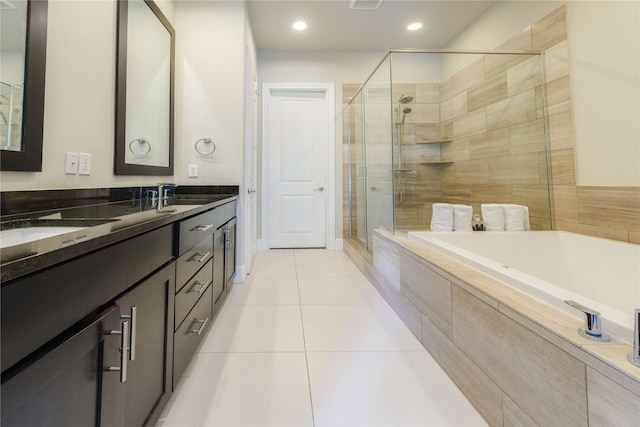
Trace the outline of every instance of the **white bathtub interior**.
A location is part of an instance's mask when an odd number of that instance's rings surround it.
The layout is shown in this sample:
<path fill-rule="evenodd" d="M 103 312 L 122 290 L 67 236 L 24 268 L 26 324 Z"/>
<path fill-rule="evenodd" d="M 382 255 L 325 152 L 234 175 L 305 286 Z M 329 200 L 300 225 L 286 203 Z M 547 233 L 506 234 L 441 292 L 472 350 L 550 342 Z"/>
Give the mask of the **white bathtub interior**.
<path fill-rule="evenodd" d="M 533 231 L 529 232 L 458 232 L 449 233 L 421 232 L 408 232 L 409 239 L 438 250 L 496 278 L 501 281 L 548 303 L 576 317 L 582 318 L 579 312 L 565 304 L 563 300 L 572 299 L 602 313 L 602 326 L 604 331 L 628 342 L 632 342 L 633 330 L 633 311 L 640 306 L 640 246 L 561 231 Z"/>

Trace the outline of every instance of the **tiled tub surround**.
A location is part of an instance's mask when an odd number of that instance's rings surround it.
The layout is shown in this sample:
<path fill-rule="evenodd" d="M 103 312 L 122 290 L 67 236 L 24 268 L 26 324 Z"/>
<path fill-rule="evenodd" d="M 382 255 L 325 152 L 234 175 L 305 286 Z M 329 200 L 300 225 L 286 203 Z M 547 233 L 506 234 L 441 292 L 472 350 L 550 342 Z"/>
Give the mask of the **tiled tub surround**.
<path fill-rule="evenodd" d="M 435 249 L 553 306 L 571 315 L 578 315 L 578 311 L 563 301 L 574 300 L 601 313 L 601 324 L 604 332 L 632 344 L 634 325 L 633 311 L 640 306 L 640 246 L 568 232 L 552 231 L 533 231 L 535 232 L 464 233 L 409 232 L 407 236 L 411 240 Z M 608 268 L 603 266 L 615 266 L 615 270 Z"/>
<path fill-rule="evenodd" d="M 422 109 L 439 105 L 439 120 L 432 115 L 429 122 L 423 122 L 424 115 L 408 114 L 404 131 L 404 165 L 410 165 L 418 155 L 427 158 L 440 154 L 440 159 L 454 162 L 449 165 L 430 167 L 415 165 L 416 172 L 403 177 L 405 203 L 397 209 L 397 230 L 423 230 L 429 228 L 431 203 L 442 202 L 473 204 L 479 213 L 479 203 L 516 203 L 529 205 L 533 229 L 549 229 L 547 188 L 543 128 L 545 119 L 538 107 L 544 94 L 548 135 L 549 176 L 553 229 L 567 231 L 640 244 L 640 187 L 578 186 L 576 178 L 575 137 L 572 108 L 570 57 L 570 46 L 567 37 L 566 8 L 562 6 L 514 36 L 495 50 L 538 51 L 543 52 L 545 82 L 539 81 L 534 57 L 486 55 L 440 84 L 393 84 L 394 97 L 401 92 L 417 97 L 409 106 L 419 105 Z M 346 105 L 360 85 L 344 85 L 345 114 L 344 143 L 344 176 L 348 176 L 348 119 Z M 451 136 L 454 141 L 436 146 L 419 146 L 414 143 L 421 138 L 434 138 L 438 136 Z M 348 180 L 345 180 L 344 201 L 345 234 L 349 231 Z"/>
<path fill-rule="evenodd" d="M 474 405 L 490 425 L 560 425 L 564 426 L 609 425 L 636 425 L 640 417 L 640 370 L 627 362 L 626 357 L 632 346 L 616 339 L 607 344 L 595 343 L 576 334 L 581 321 L 439 252 L 403 237 L 377 230 L 374 235 L 373 265 L 358 257 L 357 252 L 348 245 L 346 251 L 362 268 L 372 283 Z"/>

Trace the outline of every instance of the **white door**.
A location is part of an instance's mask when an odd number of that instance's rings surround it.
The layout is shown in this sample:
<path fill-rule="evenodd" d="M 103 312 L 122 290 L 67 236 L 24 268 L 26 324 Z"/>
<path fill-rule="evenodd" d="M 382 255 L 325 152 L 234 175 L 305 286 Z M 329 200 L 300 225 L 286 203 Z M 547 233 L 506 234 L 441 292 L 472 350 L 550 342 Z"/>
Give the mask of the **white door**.
<path fill-rule="evenodd" d="M 329 110 L 326 90 L 303 90 L 280 88 L 271 88 L 262 96 L 267 96 L 264 118 L 266 145 L 268 191 L 267 198 L 269 248 L 293 248 L 326 247 L 326 207 L 327 149 L 329 142 Z"/>

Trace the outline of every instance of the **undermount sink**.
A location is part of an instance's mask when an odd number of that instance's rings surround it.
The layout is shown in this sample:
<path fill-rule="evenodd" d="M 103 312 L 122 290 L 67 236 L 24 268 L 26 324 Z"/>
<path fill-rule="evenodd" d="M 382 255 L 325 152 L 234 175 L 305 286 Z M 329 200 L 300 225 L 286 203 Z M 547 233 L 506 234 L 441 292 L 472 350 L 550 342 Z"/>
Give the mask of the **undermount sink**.
<path fill-rule="evenodd" d="M 39 240 L 55 236 L 82 230 L 90 227 L 115 221 L 111 219 L 98 220 L 72 219 L 35 219 L 33 220 L 19 220 L 2 223 L 0 233 L 0 248 L 5 248 Z"/>
<path fill-rule="evenodd" d="M 0 248 L 4 248 L 18 245 L 54 236 L 81 230 L 88 227 L 32 227 L 30 228 L 25 228 L 5 230 L 0 231 Z"/>

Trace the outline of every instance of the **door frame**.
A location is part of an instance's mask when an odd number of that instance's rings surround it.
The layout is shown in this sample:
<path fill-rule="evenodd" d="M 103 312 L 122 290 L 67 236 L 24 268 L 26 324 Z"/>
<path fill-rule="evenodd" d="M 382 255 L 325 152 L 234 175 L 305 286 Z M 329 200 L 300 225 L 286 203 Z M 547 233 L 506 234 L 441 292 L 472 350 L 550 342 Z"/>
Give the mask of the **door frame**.
<path fill-rule="evenodd" d="M 257 168 L 257 159 L 252 164 L 252 145 L 256 146 L 256 156 L 258 156 L 258 132 L 259 98 L 260 94 L 257 77 L 253 64 L 253 59 L 249 47 L 245 46 L 245 53 L 245 138 L 245 184 L 241 191 L 241 197 L 245 198 L 243 230 L 237 226 L 238 242 L 239 246 L 244 253 L 242 268 L 237 270 L 238 281 L 244 281 L 247 275 L 251 273 L 253 259 L 259 246 L 257 236 L 252 236 L 252 228 L 257 230 L 258 215 L 256 206 L 255 216 L 253 216 L 251 198 L 257 205 L 257 190 L 259 178 Z M 254 187 L 251 188 L 251 174 L 255 177 Z M 255 237 L 252 245 L 251 240 Z"/>
<path fill-rule="evenodd" d="M 261 178 L 262 182 L 261 221 L 262 226 L 261 231 L 260 250 L 270 250 L 268 223 L 269 203 L 271 192 L 268 179 L 269 175 L 268 155 L 270 148 L 270 143 L 267 133 L 267 128 L 269 121 L 269 101 L 274 90 L 282 90 L 312 92 L 321 92 L 325 94 L 327 107 L 328 136 L 327 153 L 327 160 L 325 166 L 327 181 L 325 196 L 325 243 L 326 249 L 334 250 L 339 248 L 337 244 L 335 232 L 336 224 L 335 201 L 336 191 L 335 184 L 336 178 L 335 173 L 336 161 L 335 106 L 334 83 L 262 83 L 262 125 L 261 129 L 262 139 L 262 157 L 261 161 L 262 169 Z"/>

